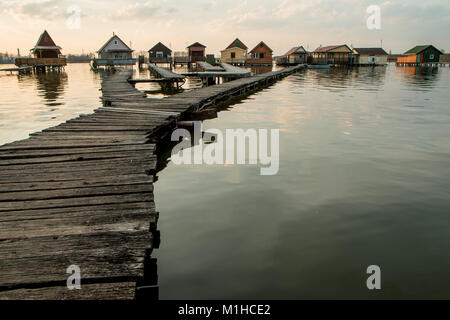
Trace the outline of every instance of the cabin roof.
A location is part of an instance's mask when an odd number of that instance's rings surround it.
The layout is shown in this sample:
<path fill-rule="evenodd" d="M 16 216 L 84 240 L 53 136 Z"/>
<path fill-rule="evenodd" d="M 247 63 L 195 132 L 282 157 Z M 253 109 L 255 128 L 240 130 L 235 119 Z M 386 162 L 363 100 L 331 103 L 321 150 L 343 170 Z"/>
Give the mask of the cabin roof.
<path fill-rule="evenodd" d="M 322 47 L 318 47 L 314 52 L 327 52 L 334 49 L 345 46 L 346 47 L 351 51 L 351 49 L 345 44 L 343 45 L 334 45 Z"/>
<path fill-rule="evenodd" d="M 236 47 L 246 50 L 249 48 L 238 38 L 237 38 L 225 49 L 228 49 Z M 239 43 L 239 46 L 238 46 L 235 44 Z"/>
<path fill-rule="evenodd" d="M 370 55 L 388 55 L 384 49 L 379 47 L 374 47 L 376 48 L 354 48 L 354 51 L 359 54 Z"/>
<path fill-rule="evenodd" d="M 262 41 L 259 43 L 257 43 L 259 44 L 255 46 L 250 52 L 251 53 L 255 51 L 257 51 L 255 50 L 261 47 L 265 47 L 267 48 L 272 52 L 274 51 L 266 44 Z"/>
<path fill-rule="evenodd" d="M 430 47 L 432 47 L 436 50 L 440 52 L 442 55 L 442 52 L 433 46 L 431 45 L 418 45 L 404 53 L 405 55 L 409 55 L 418 54 L 424 51 Z"/>
<path fill-rule="evenodd" d="M 133 50 L 123 41 L 116 35 L 115 34 L 110 38 L 105 43 L 97 52 L 99 53 L 103 51 L 107 46 L 108 44 L 112 42 L 115 38 L 121 42 L 127 49 L 117 50 L 118 51 L 132 52 Z"/>
<path fill-rule="evenodd" d="M 148 52 L 156 50 L 159 48 L 163 49 L 161 50 L 165 50 L 171 52 L 173 51 L 170 49 L 162 43 L 160 42 L 157 43 L 157 44 L 150 49 L 149 48 Z"/>
<path fill-rule="evenodd" d="M 59 50 L 62 48 L 58 46 L 57 46 L 49 34 L 45 29 L 44 31 L 40 36 L 34 48 L 30 49 L 33 50 L 42 49 L 53 50 Z"/>
<path fill-rule="evenodd" d="M 206 46 L 198 42 L 196 42 L 192 44 L 187 47 L 187 48 L 194 47 L 202 47 L 206 48 Z"/>
<path fill-rule="evenodd" d="M 297 53 L 307 53 L 307 52 L 304 48 L 303 46 L 299 46 L 291 48 L 288 52 L 285 53 L 285 56 L 292 55 L 290 54 Z"/>

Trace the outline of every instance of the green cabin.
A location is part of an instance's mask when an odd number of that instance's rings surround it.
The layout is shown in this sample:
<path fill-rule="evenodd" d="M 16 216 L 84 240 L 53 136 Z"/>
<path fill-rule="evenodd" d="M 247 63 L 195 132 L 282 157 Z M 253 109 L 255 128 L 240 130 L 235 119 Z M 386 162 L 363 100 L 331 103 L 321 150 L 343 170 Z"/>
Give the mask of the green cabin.
<path fill-rule="evenodd" d="M 411 49 L 406 52 L 405 51 L 405 55 L 410 56 L 416 56 L 415 62 L 419 63 L 436 63 L 440 61 L 440 56 L 442 52 L 431 45 L 418 45 Z"/>

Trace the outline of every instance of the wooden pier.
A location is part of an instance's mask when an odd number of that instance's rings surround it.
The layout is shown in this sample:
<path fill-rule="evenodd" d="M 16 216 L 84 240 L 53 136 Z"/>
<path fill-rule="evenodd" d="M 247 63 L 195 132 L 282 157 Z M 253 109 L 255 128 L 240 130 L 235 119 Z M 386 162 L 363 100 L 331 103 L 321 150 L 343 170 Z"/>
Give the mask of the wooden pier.
<path fill-rule="evenodd" d="M 31 73 L 32 71 L 32 67 L 30 66 L 26 66 L 22 67 L 18 67 L 8 68 L 4 68 L 0 69 L 0 71 L 11 72 L 18 72 L 20 74 L 27 73 Z"/>
<path fill-rule="evenodd" d="M 203 109 L 215 103 L 260 89 L 302 68 L 298 66 L 229 82 L 223 84 L 185 92 L 158 100 L 148 98 L 129 83 L 131 71 L 121 70 L 103 80 L 102 90 L 104 105 L 88 115 L 82 115 L 59 125 L 34 134 L 28 139 L 10 143 L 0 147 L 0 291 L 0 299 L 109 299 L 158 298 L 158 292 L 155 259 L 151 259 L 151 251 L 160 244 L 156 228 L 158 217 L 153 197 L 153 183 L 157 162 L 155 148 L 163 132 L 169 132 L 184 115 Z M 68 277 L 67 268 L 72 265 L 80 266 L 81 273 L 81 290 L 69 290 L 66 285 Z"/>
<path fill-rule="evenodd" d="M 183 85 L 185 81 L 185 77 L 182 75 L 173 72 L 165 68 L 160 67 L 155 64 L 149 63 L 148 66 L 149 70 L 155 75 L 161 79 L 159 82 L 171 83 L 175 83 L 177 88 L 177 89 L 182 85 Z M 129 81 L 134 82 L 132 79 Z M 181 85 L 179 84 L 182 83 Z"/>
<path fill-rule="evenodd" d="M 202 68 L 207 71 L 195 72 L 190 72 L 184 73 L 181 75 L 192 77 L 200 77 L 205 85 L 214 85 L 220 83 L 220 79 L 222 79 L 222 82 L 226 82 L 237 79 L 251 76 L 251 72 L 245 69 L 238 67 L 236 67 L 226 63 L 221 63 L 220 67 L 211 65 L 205 62 L 203 64 L 197 63 L 202 66 Z"/>
<path fill-rule="evenodd" d="M 208 72 L 221 71 L 225 71 L 222 67 L 218 66 L 214 66 L 210 64 L 207 62 L 202 61 L 198 61 L 197 63 L 203 70 Z"/>

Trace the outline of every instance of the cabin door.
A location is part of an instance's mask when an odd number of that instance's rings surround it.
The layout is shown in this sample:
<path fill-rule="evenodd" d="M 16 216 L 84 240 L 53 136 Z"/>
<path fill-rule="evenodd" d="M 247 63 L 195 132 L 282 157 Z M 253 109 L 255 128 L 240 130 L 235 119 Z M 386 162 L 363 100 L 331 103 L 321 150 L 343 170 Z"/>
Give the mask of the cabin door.
<path fill-rule="evenodd" d="M 420 63 L 421 61 L 421 54 L 418 54 L 417 57 L 417 63 Z"/>

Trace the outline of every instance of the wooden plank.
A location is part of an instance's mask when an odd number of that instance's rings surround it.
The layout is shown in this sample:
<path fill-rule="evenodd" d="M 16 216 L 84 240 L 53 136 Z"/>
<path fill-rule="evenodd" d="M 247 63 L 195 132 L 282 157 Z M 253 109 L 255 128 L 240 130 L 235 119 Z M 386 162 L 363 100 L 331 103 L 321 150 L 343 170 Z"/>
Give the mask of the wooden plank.
<path fill-rule="evenodd" d="M 91 197 L 82 197 L 59 199 L 38 200 L 20 201 L 0 202 L 0 212 L 23 210 L 54 208 L 61 208 L 91 205 L 115 204 L 122 203 L 141 201 L 145 202 L 154 200 L 153 193 L 146 192 L 148 193 L 130 193 L 118 195 L 110 195 Z"/>
<path fill-rule="evenodd" d="M 130 300 L 134 299 L 136 286 L 135 282 L 120 282 L 106 283 L 84 284 L 82 281 L 81 286 L 81 290 L 70 290 L 65 286 L 54 286 L 52 287 L 19 289 L 6 291 L 0 291 L 0 300 Z"/>
<path fill-rule="evenodd" d="M 131 185 L 138 184 L 149 184 L 153 183 L 153 177 L 145 174 L 125 175 L 115 175 L 112 173 L 111 175 L 91 176 L 87 175 L 84 177 L 79 177 L 78 180 L 66 181 L 45 181 L 38 183 L 29 182 L 3 183 L 0 180 L 0 193 L 21 191 L 42 190 L 49 190 L 92 187 L 103 186 L 111 186 L 127 184 Z"/>
<path fill-rule="evenodd" d="M 143 264 L 146 250 L 152 247 L 152 235 L 147 231 L 134 231 L 112 232 L 51 237 L 38 237 L 23 239 L 15 239 L 7 242 L 3 241 L 0 247 L 0 254 L 2 258 L 0 262 L 0 290 L 19 285 L 42 284 L 59 282 L 63 285 L 67 282 L 68 275 L 66 271 L 68 266 L 77 265 L 81 268 L 81 279 L 96 279 L 120 277 L 129 281 L 134 281 L 143 276 Z"/>
<path fill-rule="evenodd" d="M 98 186 L 70 188 L 39 190 L 4 192 L 0 192 L 0 211 L 3 206 L 2 203 L 15 201 L 20 202 L 28 200 L 37 200 L 58 199 L 82 197 L 89 197 L 109 195 L 118 195 L 134 193 L 151 193 L 153 190 L 153 184 L 149 183 L 141 183 L 139 184 L 122 184 L 102 186 Z"/>

